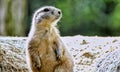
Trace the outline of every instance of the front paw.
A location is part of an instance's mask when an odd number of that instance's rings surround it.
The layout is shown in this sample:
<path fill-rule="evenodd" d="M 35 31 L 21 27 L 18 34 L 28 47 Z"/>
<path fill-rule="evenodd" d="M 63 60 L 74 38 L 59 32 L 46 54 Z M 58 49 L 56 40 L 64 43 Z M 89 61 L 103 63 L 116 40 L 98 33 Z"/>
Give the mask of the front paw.
<path fill-rule="evenodd" d="M 57 55 L 57 60 L 61 60 L 62 56 L 62 53 L 61 55 Z"/>
<path fill-rule="evenodd" d="M 38 70 L 40 70 L 41 66 L 41 64 L 40 57 L 38 56 L 34 56 L 33 59 L 33 67 Z"/>
<path fill-rule="evenodd" d="M 56 53 L 57 60 L 61 60 L 63 56 L 63 52 L 62 49 L 58 49 L 57 48 Z"/>
<path fill-rule="evenodd" d="M 41 65 L 36 63 L 34 63 L 33 66 L 38 70 L 40 70 Z"/>

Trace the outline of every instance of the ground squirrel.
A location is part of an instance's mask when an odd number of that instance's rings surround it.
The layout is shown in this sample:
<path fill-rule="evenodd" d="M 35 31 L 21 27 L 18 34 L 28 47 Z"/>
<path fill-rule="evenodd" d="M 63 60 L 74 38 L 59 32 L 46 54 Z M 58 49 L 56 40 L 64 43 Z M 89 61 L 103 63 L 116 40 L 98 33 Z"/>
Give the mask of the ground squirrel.
<path fill-rule="evenodd" d="M 35 12 L 33 16 L 31 29 L 28 37 L 26 47 L 27 45 L 26 51 L 27 63 L 32 72 L 73 72 L 73 63 L 72 59 L 68 53 L 65 46 L 61 40 L 60 37 L 59 32 L 56 26 L 58 21 L 59 21 L 62 16 L 62 14 L 61 10 L 52 6 L 46 6 L 44 7 L 43 7 L 39 9 Z"/>

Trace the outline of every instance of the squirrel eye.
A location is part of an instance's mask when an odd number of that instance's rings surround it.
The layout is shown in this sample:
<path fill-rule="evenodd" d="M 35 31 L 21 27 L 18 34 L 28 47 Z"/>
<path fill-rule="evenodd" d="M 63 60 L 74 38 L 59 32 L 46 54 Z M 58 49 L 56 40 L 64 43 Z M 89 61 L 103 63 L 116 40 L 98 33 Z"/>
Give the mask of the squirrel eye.
<path fill-rule="evenodd" d="M 48 12 L 49 10 L 50 9 L 46 8 L 45 7 L 44 12 Z"/>

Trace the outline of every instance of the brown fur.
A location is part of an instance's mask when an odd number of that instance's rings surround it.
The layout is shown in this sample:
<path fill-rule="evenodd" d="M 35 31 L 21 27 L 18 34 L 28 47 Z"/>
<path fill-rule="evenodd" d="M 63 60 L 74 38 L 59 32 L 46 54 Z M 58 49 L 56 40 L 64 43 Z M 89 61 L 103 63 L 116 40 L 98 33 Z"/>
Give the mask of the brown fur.
<path fill-rule="evenodd" d="M 59 22 L 60 16 L 59 19 L 53 19 L 55 18 L 51 19 L 52 18 L 46 19 L 40 19 L 43 20 L 39 23 L 37 24 L 33 24 L 37 22 L 33 21 L 30 33 L 27 41 L 27 49 L 26 47 L 27 61 L 28 65 L 30 68 L 32 72 L 73 72 L 73 62 L 64 45 L 60 38 L 60 36 L 58 30 L 55 25 L 56 25 L 57 22 L 54 21 L 58 20 Z M 49 9 L 57 11 L 60 9 L 54 8 L 56 7 L 46 6 L 48 7 L 43 7 L 43 9 L 46 8 L 51 8 Z M 36 18 L 35 14 L 38 14 L 36 13 L 35 12 L 33 19 L 34 20 L 35 16 Z M 42 10 L 41 8 L 40 11 Z M 56 13 L 55 16 L 57 15 Z"/>

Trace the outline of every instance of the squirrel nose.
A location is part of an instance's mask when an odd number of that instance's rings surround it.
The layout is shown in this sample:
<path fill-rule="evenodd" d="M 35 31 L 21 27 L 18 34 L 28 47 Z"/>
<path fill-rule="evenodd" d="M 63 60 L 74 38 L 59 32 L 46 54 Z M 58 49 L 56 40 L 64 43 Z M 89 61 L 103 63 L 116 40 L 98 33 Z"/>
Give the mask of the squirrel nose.
<path fill-rule="evenodd" d="M 52 11 L 51 13 L 52 15 L 56 14 L 60 15 L 61 13 L 61 11 Z"/>

